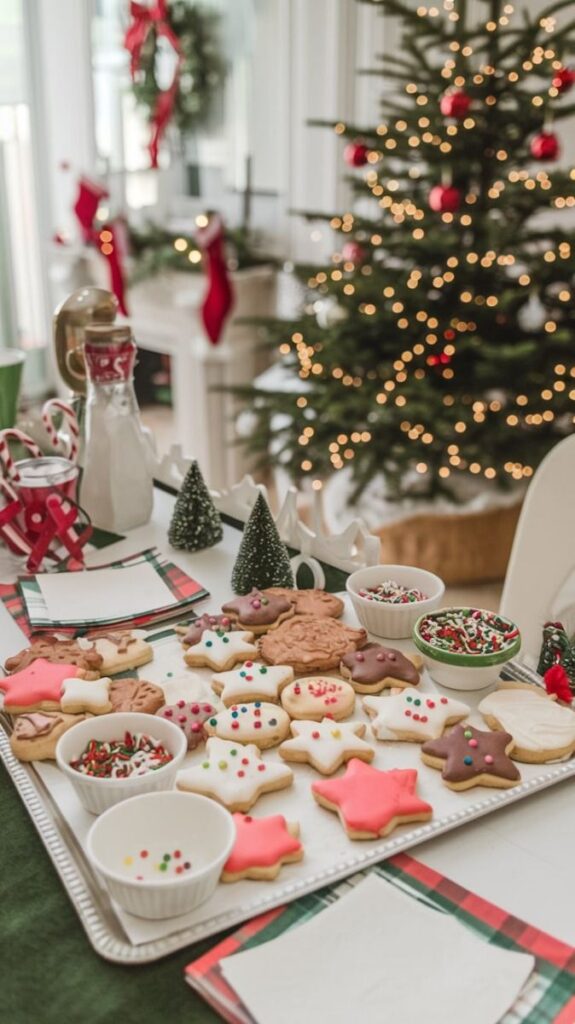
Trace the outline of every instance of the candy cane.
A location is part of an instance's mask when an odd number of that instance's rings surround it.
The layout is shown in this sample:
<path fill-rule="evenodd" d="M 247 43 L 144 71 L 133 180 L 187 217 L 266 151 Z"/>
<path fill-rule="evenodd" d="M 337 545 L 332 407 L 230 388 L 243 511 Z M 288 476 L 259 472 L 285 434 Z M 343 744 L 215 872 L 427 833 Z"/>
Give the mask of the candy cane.
<path fill-rule="evenodd" d="M 13 440 L 17 441 L 27 449 L 32 458 L 37 458 L 42 457 L 42 453 L 40 449 L 30 437 L 15 427 L 0 431 L 0 458 L 5 474 L 14 481 L 20 480 L 20 475 L 16 467 L 10 451 L 8 441 Z"/>
<path fill-rule="evenodd" d="M 55 449 L 63 450 L 66 457 L 75 463 L 78 456 L 78 446 L 79 428 L 76 415 L 71 406 L 57 398 L 46 401 L 42 409 L 42 419 L 52 445 Z M 65 446 L 54 426 L 53 417 L 55 411 L 62 413 L 63 419 L 67 426 L 69 438 Z"/>

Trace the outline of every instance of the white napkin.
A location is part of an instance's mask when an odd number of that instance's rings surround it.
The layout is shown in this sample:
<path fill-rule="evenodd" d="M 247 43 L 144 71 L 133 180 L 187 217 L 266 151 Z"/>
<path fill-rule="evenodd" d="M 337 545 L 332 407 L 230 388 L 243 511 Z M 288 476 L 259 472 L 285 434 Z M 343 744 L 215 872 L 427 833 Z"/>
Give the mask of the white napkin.
<path fill-rule="evenodd" d="M 109 569 L 104 568 L 87 572 L 38 574 L 36 578 L 47 607 L 49 617 L 55 621 L 87 621 L 109 620 L 142 614 L 152 610 L 176 604 L 177 599 L 152 565 L 146 562 L 123 568 Z"/>
<path fill-rule="evenodd" d="M 535 960 L 530 955 L 505 951 L 474 936 L 470 930 L 449 916 L 425 906 L 394 888 L 391 883 L 371 875 L 338 901 L 306 923 L 265 944 L 221 960 L 224 975 L 259 1024 L 352 1024 L 443 1024 L 459 1021 L 469 1024 L 496 1024 L 512 1005 L 533 968 Z"/>

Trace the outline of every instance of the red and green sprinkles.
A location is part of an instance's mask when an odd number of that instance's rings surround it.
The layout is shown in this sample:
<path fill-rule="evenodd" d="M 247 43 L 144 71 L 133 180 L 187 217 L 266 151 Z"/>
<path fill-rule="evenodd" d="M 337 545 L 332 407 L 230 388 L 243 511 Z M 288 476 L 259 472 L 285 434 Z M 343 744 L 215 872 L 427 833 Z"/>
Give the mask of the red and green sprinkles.
<path fill-rule="evenodd" d="M 119 779 L 143 775 L 160 768 L 173 760 L 172 755 L 161 742 L 152 737 L 142 733 L 131 733 L 126 730 L 123 739 L 106 741 L 90 740 L 81 755 L 70 762 L 70 767 L 83 775 L 105 779 Z"/>
<path fill-rule="evenodd" d="M 505 649 L 519 636 L 519 631 L 513 623 L 493 612 L 470 608 L 440 611 L 425 617 L 419 625 L 419 634 L 422 640 L 438 650 L 454 654 L 475 655 L 484 655 L 495 654 Z"/>
<path fill-rule="evenodd" d="M 417 588 L 413 587 L 406 587 L 393 580 L 386 580 L 374 587 L 359 590 L 359 595 L 367 600 L 390 604 L 402 604 L 419 602 L 427 599 L 427 595 Z"/>

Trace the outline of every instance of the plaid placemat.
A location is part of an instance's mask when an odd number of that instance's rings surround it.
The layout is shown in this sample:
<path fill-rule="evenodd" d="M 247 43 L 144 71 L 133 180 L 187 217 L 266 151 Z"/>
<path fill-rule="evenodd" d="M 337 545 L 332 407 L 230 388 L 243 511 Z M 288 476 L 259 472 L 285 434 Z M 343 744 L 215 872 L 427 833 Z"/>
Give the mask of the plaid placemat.
<path fill-rule="evenodd" d="M 454 916 L 487 941 L 509 950 L 531 953 L 535 958 L 535 968 L 515 1003 L 499 1024 L 575 1024 L 575 949 L 509 914 L 406 854 L 400 854 L 372 868 L 357 874 L 343 882 L 298 899 L 290 904 L 254 918 L 203 956 L 189 964 L 185 971 L 186 980 L 230 1024 L 255 1024 L 254 1019 L 225 979 L 219 965 L 223 958 L 270 940 L 303 923 L 337 900 L 372 871 L 430 907 Z"/>
<path fill-rule="evenodd" d="M 154 609 L 140 615 L 109 621 L 106 625 L 120 625 L 125 628 L 146 627 L 158 620 L 171 617 L 180 619 L 188 613 L 194 603 L 209 595 L 208 591 L 199 583 L 170 561 L 157 548 L 150 548 L 124 558 L 113 561 L 102 566 L 92 567 L 84 571 L 90 572 L 105 568 L 121 569 L 146 562 L 155 569 L 177 600 L 177 604 Z M 0 586 L 0 598 L 20 628 L 28 635 L 32 632 L 52 631 L 56 628 L 63 632 L 79 632 L 98 627 L 103 623 L 79 622 L 72 624 L 64 622 L 56 624 L 50 618 L 36 576 L 19 577 L 18 585 Z"/>

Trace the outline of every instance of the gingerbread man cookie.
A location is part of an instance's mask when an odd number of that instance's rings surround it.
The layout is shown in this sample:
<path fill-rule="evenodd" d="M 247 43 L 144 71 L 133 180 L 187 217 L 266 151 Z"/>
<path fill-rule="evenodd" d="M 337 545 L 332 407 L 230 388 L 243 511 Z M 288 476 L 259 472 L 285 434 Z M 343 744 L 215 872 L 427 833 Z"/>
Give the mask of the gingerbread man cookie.
<path fill-rule="evenodd" d="M 218 630 L 224 632 L 229 632 L 234 628 L 231 620 L 229 616 L 221 614 L 212 615 L 212 614 L 205 613 L 184 627 L 176 626 L 176 632 L 182 633 L 182 642 L 185 647 L 192 646 L 200 642 L 205 631 L 208 630 Z"/>
<path fill-rule="evenodd" d="M 60 712 L 34 712 L 16 716 L 14 727 L 10 739 L 11 750 L 19 760 L 26 761 L 55 760 L 55 748 L 60 737 L 72 726 L 89 716 L 83 715 L 71 715 Z"/>
<path fill-rule="evenodd" d="M 473 725 L 455 725 L 449 733 L 437 739 L 425 742 L 421 749 L 423 762 L 441 770 L 444 783 L 453 790 L 463 790 L 478 786 L 501 788 L 510 788 L 520 781 L 520 773 L 508 755 L 513 746 L 513 737 L 507 732 L 489 732 L 477 729 Z"/>
<path fill-rule="evenodd" d="M 277 629 L 262 637 L 260 641 L 260 652 L 266 662 L 273 665 L 281 664 L 290 665 L 298 675 L 314 671 L 323 672 L 338 667 L 344 655 L 362 646 L 368 637 L 364 629 L 354 629 L 331 618 L 319 618 L 312 616 L 297 616 L 285 622 Z"/>
<path fill-rule="evenodd" d="M 61 695 L 63 682 L 68 679 L 79 678 L 85 683 L 83 670 L 72 664 L 54 664 L 41 657 L 22 670 L 0 679 L 0 690 L 4 692 L 4 709 L 12 715 L 34 711 L 51 711 L 66 710 L 61 708 Z"/>
<path fill-rule="evenodd" d="M 206 720 L 204 727 L 207 736 L 217 736 L 223 739 L 243 743 L 253 743 L 263 750 L 281 743 L 289 735 L 290 716 L 280 707 L 270 703 L 257 701 L 249 704 L 235 704 Z"/>
<path fill-rule="evenodd" d="M 350 839 L 373 839 L 387 835 L 400 824 L 430 820 L 433 812 L 432 807 L 416 795 L 417 773 L 416 769 L 395 769 L 388 771 L 380 771 L 355 758 L 349 762 L 344 776 L 331 780 L 321 780 L 312 784 L 312 793 L 318 804 L 339 814 L 341 823 Z"/>
<path fill-rule="evenodd" d="M 480 702 L 478 709 L 491 729 L 504 730 L 513 736 L 513 745 L 509 755 L 512 759 L 528 763 L 542 763 L 570 758 L 575 748 L 575 714 L 571 709 L 559 704 L 542 690 L 530 684 L 504 683 Z"/>
<path fill-rule="evenodd" d="M 280 623 L 294 615 L 294 608 L 290 600 L 283 596 L 265 593 L 254 587 L 251 592 L 244 596 L 240 596 L 222 606 L 222 610 L 225 614 L 230 616 L 238 629 L 248 629 L 255 635 L 263 634 L 278 627 Z"/>
<path fill-rule="evenodd" d="M 236 840 L 230 856 L 224 866 L 221 878 L 221 882 L 232 882 L 247 878 L 257 880 L 271 880 L 275 878 L 284 864 L 300 861 L 303 856 L 303 848 L 299 838 L 299 825 L 295 823 L 288 823 L 282 815 L 278 815 L 257 819 L 250 816 L 237 813 L 233 815 L 236 827 Z"/>
<path fill-rule="evenodd" d="M 254 638 L 253 633 L 239 630 L 231 632 L 227 632 L 220 630 L 206 630 L 199 642 L 189 647 L 183 658 L 189 666 L 194 667 L 208 666 L 215 671 L 226 671 L 239 662 L 254 658 L 257 653 L 257 647 L 252 642 Z"/>
<path fill-rule="evenodd" d="M 338 721 L 347 717 L 353 712 L 355 705 L 355 693 L 349 683 L 333 677 L 314 676 L 305 678 L 299 678 L 284 688 L 281 695 L 281 703 L 291 718 L 312 720 L 318 722 L 325 717 Z"/>
<path fill-rule="evenodd" d="M 263 793 L 282 789 L 293 784 L 293 773 L 287 766 L 274 762 L 264 762 L 257 746 L 229 742 L 212 736 L 206 743 L 206 757 L 197 765 L 180 771 L 177 776 L 176 785 L 178 789 L 206 795 L 216 800 L 233 812 L 239 811 L 248 812 Z"/>
<path fill-rule="evenodd" d="M 208 718 L 212 717 L 216 712 L 216 708 L 208 702 L 187 702 L 179 699 L 176 704 L 163 707 L 155 713 L 159 716 L 170 721 L 182 730 L 188 741 L 188 749 L 193 750 L 206 739 L 204 724 Z"/>
<path fill-rule="evenodd" d="M 352 758 L 357 758 L 368 763 L 374 758 L 374 748 L 362 739 L 366 730 L 364 723 L 337 723 L 331 719 L 325 718 L 320 722 L 296 721 L 291 724 L 292 739 L 286 740 L 279 748 L 279 753 L 284 760 L 292 762 L 308 763 L 322 774 L 331 775 L 346 762 Z"/>
<path fill-rule="evenodd" d="M 293 669 L 288 666 L 269 666 L 246 660 L 241 667 L 225 673 L 220 673 L 212 676 L 212 686 L 215 692 L 219 694 L 224 704 L 228 707 L 232 704 L 240 702 L 244 703 L 256 700 L 263 700 L 279 703 L 279 696 L 284 687 L 292 681 L 294 677 Z"/>
<path fill-rule="evenodd" d="M 374 736 L 380 740 L 421 742 L 441 736 L 447 725 L 456 723 L 467 716 L 470 710 L 468 706 L 459 701 L 434 693 L 424 693 L 412 688 L 407 688 L 399 693 L 383 697 L 365 697 L 362 702 L 363 708 L 372 719 L 371 726 Z"/>
<path fill-rule="evenodd" d="M 376 643 L 368 643 L 358 651 L 346 654 L 341 660 L 340 671 L 343 677 L 349 680 L 356 692 L 375 694 L 386 688 L 401 686 L 416 686 L 419 682 L 422 662 L 418 656 L 407 657 L 397 650 L 391 649 Z"/>
<path fill-rule="evenodd" d="M 164 703 L 164 692 L 160 687 L 144 680 L 136 678 L 124 678 L 114 680 L 109 688 L 109 697 L 113 712 L 136 712 L 154 714 Z"/>
<path fill-rule="evenodd" d="M 321 617 L 339 618 L 344 611 L 344 603 L 339 597 L 320 589 L 293 589 L 278 587 L 264 589 L 265 595 L 272 595 L 283 596 L 293 603 L 296 615 L 311 615 L 315 617 Z"/>
<path fill-rule="evenodd" d="M 6 672 L 11 673 L 19 671 L 28 667 L 35 661 L 40 658 L 54 664 L 73 665 L 82 670 L 87 678 L 98 678 L 103 661 L 102 655 L 91 645 L 87 647 L 82 646 L 74 639 L 61 639 L 52 635 L 32 636 L 29 646 L 6 660 L 5 665 Z"/>

